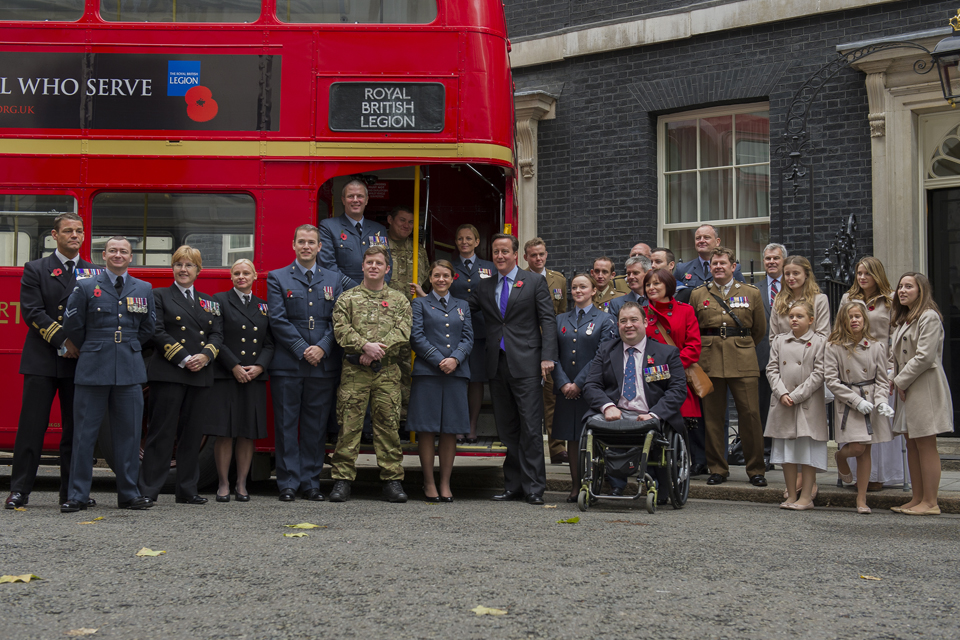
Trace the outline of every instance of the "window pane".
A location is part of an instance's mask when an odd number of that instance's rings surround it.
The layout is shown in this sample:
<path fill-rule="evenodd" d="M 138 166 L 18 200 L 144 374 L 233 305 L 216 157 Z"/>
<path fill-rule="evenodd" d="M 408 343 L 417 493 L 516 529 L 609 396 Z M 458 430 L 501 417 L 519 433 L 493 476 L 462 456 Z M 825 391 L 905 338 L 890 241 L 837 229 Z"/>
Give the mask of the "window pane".
<path fill-rule="evenodd" d="M 695 234 L 693 229 L 686 229 L 682 230 L 669 231 L 666 236 L 666 247 L 673 251 L 677 261 L 677 264 L 691 260 L 697 255 L 694 239 Z"/>
<path fill-rule="evenodd" d="M 18 195 L 6 194 L 0 196 L 0 260 L 0 266 L 22 266 L 28 261 L 50 255 L 57 247 L 50 233 L 56 216 L 62 213 L 77 212 L 76 200 L 72 197 L 64 195 Z"/>
<path fill-rule="evenodd" d="M 736 115 L 737 145 L 736 144 L 737 164 L 769 163 L 769 111 L 756 113 Z"/>
<path fill-rule="evenodd" d="M 696 139 L 696 120 L 690 120 L 666 123 L 666 166 L 664 171 L 692 170 L 697 168 L 696 163 L 697 144 Z"/>
<path fill-rule="evenodd" d="M 732 182 L 733 170 L 729 169 L 709 171 L 701 172 L 701 220 L 705 221 L 729 219 L 733 219 L 733 201 Z"/>
<path fill-rule="evenodd" d="M 283 22 L 304 23 L 348 23 L 426 24 L 434 21 L 437 16 L 437 0 L 277 0 L 277 18 Z"/>
<path fill-rule="evenodd" d="M 43 20 L 58 21 L 75 21 L 82 17 L 84 8 L 84 0 L 3 0 L 0 4 L 0 20 L 12 20 L 39 21 Z"/>
<path fill-rule="evenodd" d="M 667 224 L 687 222 L 695 222 L 697 218 L 697 202 L 696 198 L 697 178 L 697 173 L 671 174 L 665 177 L 667 186 L 667 216 L 666 220 Z"/>
<path fill-rule="evenodd" d="M 732 116 L 721 116 L 710 118 L 700 119 L 700 167 L 705 168 L 732 165 Z"/>
<path fill-rule="evenodd" d="M 749 274 L 751 269 L 750 260 L 754 261 L 752 273 L 758 278 L 764 274 L 762 258 L 762 250 L 769 242 L 769 224 L 754 224 L 739 227 L 739 240 L 738 257 L 744 277 L 747 282 L 751 281 Z"/>
<path fill-rule="evenodd" d="M 231 247 L 241 244 L 254 233 L 256 206 L 252 197 L 244 194 L 104 193 L 100 193 L 93 200 L 92 218 L 94 249 L 91 254 L 95 262 L 102 263 L 101 249 L 97 249 L 99 243 L 105 243 L 106 238 L 115 235 L 127 236 L 134 245 L 134 266 L 169 266 L 171 257 L 176 248 L 184 244 L 190 244 L 201 252 L 204 268 L 229 267 L 234 254 Z M 247 250 L 252 254 L 252 239 Z M 234 236 L 241 236 L 244 240 L 237 240 Z"/>
<path fill-rule="evenodd" d="M 101 0 L 100 15 L 105 21 L 190 22 L 221 22 L 230 23 L 253 22 L 259 19 L 261 0 L 219 0 L 215 3 L 208 0 L 151 0 L 147 2 L 143 0 Z"/>
<path fill-rule="evenodd" d="M 759 165 L 737 170 L 737 218 L 770 217 L 770 188 L 769 165 Z"/>

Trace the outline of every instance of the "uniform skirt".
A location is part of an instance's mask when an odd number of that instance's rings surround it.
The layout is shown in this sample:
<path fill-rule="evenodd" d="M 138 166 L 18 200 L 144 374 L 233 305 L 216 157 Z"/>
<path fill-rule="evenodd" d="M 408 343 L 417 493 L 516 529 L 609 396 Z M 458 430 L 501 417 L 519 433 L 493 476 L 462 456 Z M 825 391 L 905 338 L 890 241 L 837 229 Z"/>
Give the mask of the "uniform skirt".
<path fill-rule="evenodd" d="M 589 407 L 581 395 L 579 399 L 570 400 L 561 394 L 557 394 L 552 431 L 552 437 L 558 440 L 579 441 L 583 427 L 583 418 Z"/>
<path fill-rule="evenodd" d="M 470 373 L 470 382 L 488 382 L 486 359 L 486 339 L 476 339 L 468 358 Z"/>
<path fill-rule="evenodd" d="M 205 435 L 221 437 L 241 437 L 253 439 L 260 439 L 267 437 L 267 426 L 266 409 L 267 403 L 266 380 L 257 380 L 242 384 L 231 378 L 216 378 L 210 396 L 210 418 L 204 430 Z"/>
<path fill-rule="evenodd" d="M 464 377 L 424 375 L 414 375 L 407 416 L 407 429 L 413 432 L 455 434 L 468 434 L 470 430 L 470 423 L 467 398 L 468 380 Z"/>

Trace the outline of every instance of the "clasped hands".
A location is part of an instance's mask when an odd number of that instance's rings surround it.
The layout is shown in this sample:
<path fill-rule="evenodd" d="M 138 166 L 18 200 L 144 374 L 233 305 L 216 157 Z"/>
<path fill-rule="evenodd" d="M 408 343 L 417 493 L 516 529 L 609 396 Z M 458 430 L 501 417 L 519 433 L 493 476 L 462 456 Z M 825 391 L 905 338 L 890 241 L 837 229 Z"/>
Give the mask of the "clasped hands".
<path fill-rule="evenodd" d="M 606 408 L 603 413 L 605 421 L 614 421 L 622 419 L 622 413 L 620 409 L 614 405 L 613 405 Z M 640 414 L 637 418 L 638 423 L 655 418 L 650 414 Z"/>

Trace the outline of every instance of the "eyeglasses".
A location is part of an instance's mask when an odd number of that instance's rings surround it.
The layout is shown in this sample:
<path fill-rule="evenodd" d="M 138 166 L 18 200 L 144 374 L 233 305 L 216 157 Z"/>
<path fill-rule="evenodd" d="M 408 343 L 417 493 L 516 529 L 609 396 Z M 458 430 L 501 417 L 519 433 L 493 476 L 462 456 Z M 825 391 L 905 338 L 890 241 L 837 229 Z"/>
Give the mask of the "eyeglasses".
<path fill-rule="evenodd" d="M 182 263 L 178 262 L 173 264 L 173 269 L 193 269 L 197 268 L 197 265 L 190 263 Z"/>

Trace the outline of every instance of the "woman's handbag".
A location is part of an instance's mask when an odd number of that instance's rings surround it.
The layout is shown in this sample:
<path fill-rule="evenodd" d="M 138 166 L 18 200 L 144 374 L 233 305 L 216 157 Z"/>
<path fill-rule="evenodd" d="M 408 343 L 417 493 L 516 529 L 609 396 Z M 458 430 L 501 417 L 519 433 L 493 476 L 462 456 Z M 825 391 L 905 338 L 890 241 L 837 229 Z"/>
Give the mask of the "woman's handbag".
<path fill-rule="evenodd" d="M 698 363 L 693 363 L 685 369 L 687 384 L 697 397 L 702 398 L 712 393 L 714 389 L 709 377 L 703 370 Z M 656 322 L 659 332 L 670 346 L 677 347 L 670 335 L 665 329 L 659 319 Z"/>

